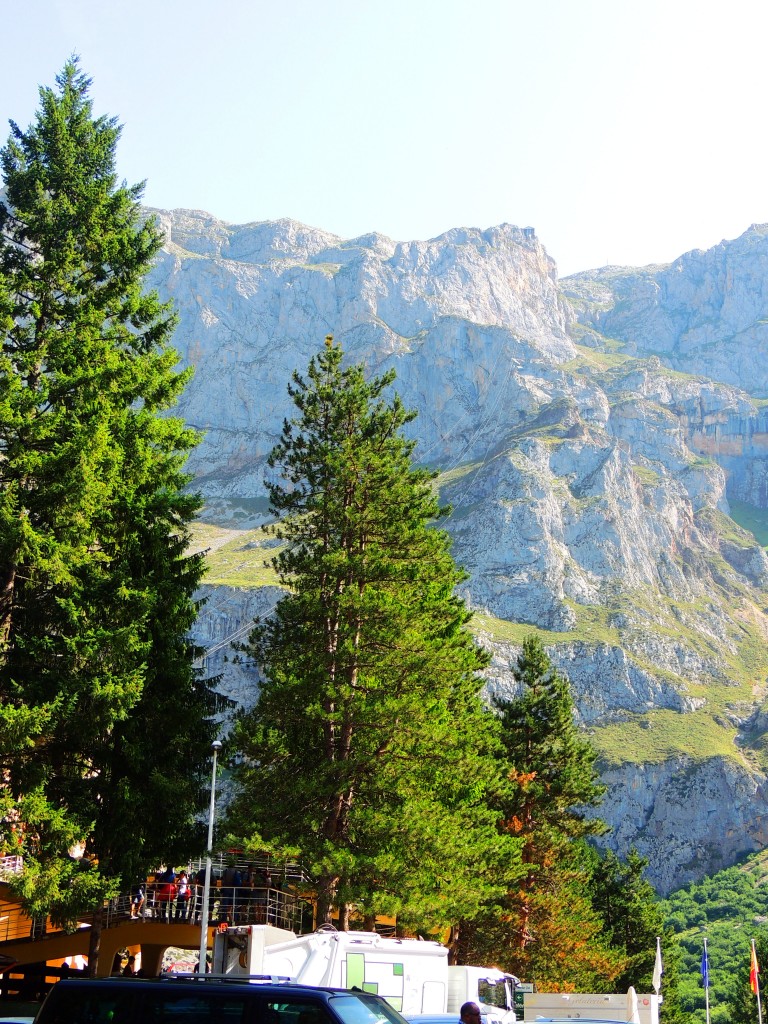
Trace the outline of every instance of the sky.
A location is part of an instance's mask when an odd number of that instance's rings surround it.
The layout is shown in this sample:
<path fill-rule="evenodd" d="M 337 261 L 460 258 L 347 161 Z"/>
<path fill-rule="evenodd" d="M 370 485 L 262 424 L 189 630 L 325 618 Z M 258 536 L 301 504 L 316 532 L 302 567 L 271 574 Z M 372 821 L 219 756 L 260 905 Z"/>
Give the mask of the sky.
<path fill-rule="evenodd" d="M 0 139 L 5 141 L 9 118 L 24 128 L 34 119 L 40 85 L 55 85 L 55 76 L 73 52 L 91 79 L 95 113 L 116 116 L 124 128 L 118 149 L 118 172 L 130 184 L 146 179 L 145 203 L 156 208 L 198 208 L 235 224 L 288 217 L 350 239 L 375 230 L 396 240 L 428 239 L 455 227 L 532 226 L 562 275 L 611 264 L 636 266 L 669 261 L 694 248 L 708 248 L 768 220 L 765 46 L 768 35 L 768 3 L 761 0 L 246 0 L 0 0 L 4 42 L 0 71 Z"/>

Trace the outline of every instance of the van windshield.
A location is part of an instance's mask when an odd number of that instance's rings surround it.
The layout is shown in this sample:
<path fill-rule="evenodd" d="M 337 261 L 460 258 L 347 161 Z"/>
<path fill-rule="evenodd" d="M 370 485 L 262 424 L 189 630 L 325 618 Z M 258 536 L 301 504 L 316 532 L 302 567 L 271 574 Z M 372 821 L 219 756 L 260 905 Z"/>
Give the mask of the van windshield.
<path fill-rule="evenodd" d="M 509 1008 L 507 986 L 506 981 L 502 980 L 496 981 L 492 981 L 488 979 L 480 979 L 478 982 L 478 996 L 481 1003 L 507 1010 Z"/>
<path fill-rule="evenodd" d="M 405 1024 L 404 1018 L 395 1010 L 384 1001 L 376 998 L 370 998 L 363 994 L 351 993 L 329 997 L 329 1003 L 345 1024 Z"/>

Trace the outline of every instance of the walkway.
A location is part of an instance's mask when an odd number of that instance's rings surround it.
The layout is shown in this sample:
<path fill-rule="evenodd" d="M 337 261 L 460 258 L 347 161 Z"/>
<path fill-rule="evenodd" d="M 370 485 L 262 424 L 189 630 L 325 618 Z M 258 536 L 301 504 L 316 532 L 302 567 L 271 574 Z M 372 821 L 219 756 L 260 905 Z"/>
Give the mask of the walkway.
<path fill-rule="evenodd" d="M 105 905 L 100 947 L 98 975 L 108 977 L 116 951 L 126 948 L 140 950 L 143 970 L 148 975 L 159 973 L 164 952 L 169 946 L 200 950 L 200 899 L 193 896 L 189 903 L 188 920 L 174 918 L 174 907 L 153 900 L 152 886 L 148 886 L 147 901 L 142 917 L 131 919 L 131 894 L 122 895 Z M 88 953 L 92 915 L 82 915 L 76 931 L 68 933 L 52 926 L 50 921 L 35 921 L 24 913 L 9 893 L 7 884 L 0 882 L 0 973 L 12 966 L 54 961 Z M 242 887 L 226 889 L 219 886 L 212 889 L 210 894 L 208 948 L 212 949 L 212 931 L 220 921 L 238 924 L 268 924 L 293 931 L 307 930 L 301 926 L 309 911 L 311 921 L 311 905 L 298 896 L 273 888 Z"/>

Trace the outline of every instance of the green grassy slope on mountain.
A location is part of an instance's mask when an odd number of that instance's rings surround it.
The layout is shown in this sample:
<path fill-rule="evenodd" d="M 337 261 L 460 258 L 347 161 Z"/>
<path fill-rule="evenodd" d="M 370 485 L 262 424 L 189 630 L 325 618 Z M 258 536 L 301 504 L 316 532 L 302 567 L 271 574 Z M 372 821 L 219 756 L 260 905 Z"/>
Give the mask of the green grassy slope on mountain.
<path fill-rule="evenodd" d="M 667 709 L 657 709 L 643 714 L 629 715 L 625 721 L 612 723 L 590 731 L 590 739 L 599 753 L 602 763 L 619 764 L 629 761 L 640 763 L 660 763 L 671 758 L 682 756 L 697 761 L 720 756 L 742 761 L 744 757 L 735 744 L 736 729 L 708 709 L 682 713 Z"/>
<path fill-rule="evenodd" d="M 635 357 L 622 351 L 626 343 L 601 336 L 596 336 L 594 332 L 588 332 L 578 325 L 571 333 L 575 347 L 579 354 L 573 359 L 563 364 L 561 368 L 565 371 L 576 373 L 587 372 L 591 374 L 618 368 L 626 368 L 626 364 L 638 361 Z M 592 340 L 599 338 L 600 349 L 596 348 L 591 345 L 579 343 L 587 332 Z"/>
<path fill-rule="evenodd" d="M 255 588 L 277 584 L 277 576 L 270 563 L 279 548 L 275 540 L 264 527 L 245 529 L 235 529 L 200 520 L 194 524 L 192 550 L 206 551 L 207 572 L 203 582 L 209 585 L 221 585 L 237 588 Z"/>
<path fill-rule="evenodd" d="M 685 712 L 661 708 L 641 713 L 622 712 L 619 719 L 590 725 L 590 737 L 604 763 L 614 765 L 625 763 L 660 763 L 670 758 L 685 756 L 697 760 L 721 756 L 764 770 L 768 769 L 768 739 L 763 735 L 749 737 L 740 733 L 737 722 L 752 699 L 755 676 L 765 676 L 768 663 L 761 636 L 755 631 L 746 631 L 735 654 L 726 656 L 732 670 L 727 679 L 690 680 L 668 672 L 634 657 L 635 665 L 658 678 L 665 677 L 693 703 L 701 706 Z M 479 614 L 473 618 L 473 629 L 499 642 L 519 645 L 527 634 L 534 633 L 548 646 L 577 643 L 623 645 L 620 632 L 605 625 L 606 609 L 578 607 L 578 624 L 572 633 L 556 633 Z"/>

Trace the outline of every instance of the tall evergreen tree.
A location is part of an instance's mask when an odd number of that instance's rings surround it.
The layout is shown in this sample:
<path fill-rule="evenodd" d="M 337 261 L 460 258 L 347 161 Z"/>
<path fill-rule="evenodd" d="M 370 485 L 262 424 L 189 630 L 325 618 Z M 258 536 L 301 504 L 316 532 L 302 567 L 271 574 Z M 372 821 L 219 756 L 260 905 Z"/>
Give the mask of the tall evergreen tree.
<path fill-rule="evenodd" d="M 239 795 L 232 807 L 232 827 L 257 847 L 265 843 L 297 849 L 318 882 L 319 920 L 329 920 L 332 904 L 340 907 L 343 926 L 350 904 L 366 916 L 387 911 L 420 928 L 446 924 L 471 913 L 480 899 L 496 891 L 490 863 L 515 862 L 517 844 L 498 833 L 486 796 L 496 781 L 497 721 L 481 701 L 479 671 L 488 661 L 466 629 L 470 615 L 453 590 L 465 577 L 451 559 L 447 534 L 433 526 L 441 513 L 430 484 L 434 474 L 412 467 L 413 443 L 405 440 L 400 429 L 413 418 L 396 396 L 388 402 L 382 395 L 395 379 L 393 371 L 366 382 L 363 366 L 344 367 L 342 349 L 328 337 L 325 349 L 311 360 L 306 377 L 295 374 L 289 392 L 298 414 L 286 424 L 268 463 L 276 474 L 269 493 L 285 547 L 273 561 L 288 592 L 251 638 L 251 651 L 266 676 L 255 708 L 238 720 L 234 741 L 244 756 L 235 772 Z"/>
<path fill-rule="evenodd" d="M 513 674 L 523 690 L 517 699 L 495 701 L 500 718 L 508 785 L 499 804 L 504 829 L 522 841 L 523 877 L 510 880 L 500 911 L 491 909 L 474 928 L 466 929 L 463 957 L 490 958 L 540 986 L 604 990 L 625 966 L 622 954 L 611 947 L 600 917 L 591 904 L 587 890 L 589 871 L 579 839 L 606 831 L 602 820 L 587 816 L 586 809 L 599 804 L 603 791 L 595 767 L 596 753 L 575 725 L 573 703 L 567 678 L 554 669 L 538 637 L 527 636 Z"/>
<path fill-rule="evenodd" d="M 627 957 L 626 970 L 616 980 L 617 989 L 622 992 L 632 986 L 638 991 L 650 991 L 656 955 L 656 939 L 664 934 L 664 912 L 653 887 L 643 875 L 648 861 L 641 857 L 635 849 L 631 849 L 624 860 L 620 860 L 610 849 L 601 854 L 594 850 L 585 851 L 592 859 L 589 886 L 592 904 L 601 916 L 613 947 L 623 950 Z M 665 993 L 669 994 L 669 978 L 665 976 Z"/>
<path fill-rule="evenodd" d="M 30 906 L 66 922 L 84 909 L 73 895 L 80 888 L 90 904 L 167 856 L 203 846 L 193 814 L 203 806 L 216 695 L 192 667 L 196 652 L 185 637 L 196 613 L 192 595 L 204 568 L 200 557 L 186 555 L 190 524 L 200 500 L 185 492 L 184 462 L 197 435 L 167 413 L 189 376 L 173 370 L 178 358 L 169 345 L 176 318 L 142 283 L 163 241 L 154 221 L 142 218 L 139 202 L 143 187 L 118 185 L 114 155 L 121 130 L 114 119 L 93 116 L 89 82 L 73 57 L 65 66 L 54 88 L 42 88 L 36 121 L 24 132 L 12 121 L 10 139 L 0 155 L 7 199 L 0 206 L 0 744 L 4 766 L 5 801 L 26 824 L 28 872 L 19 885 Z M 86 841 L 99 866 L 84 884 L 66 853 L 74 838 Z"/>
<path fill-rule="evenodd" d="M 522 949 L 530 940 L 537 922 L 531 921 L 525 893 L 541 886 L 547 870 L 555 866 L 559 855 L 574 839 L 602 833 L 607 829 L 602 821 L 585 813 L 587 808 L 599 805 L 605 788 L 599 784 L 595 766 L 596 752 L 579 731 L 574 720 L 573 702 L 567 678 L 553 667 L 538 637 L 532 634 L 524 639 L 521 655 L 513 672 L 515 679 L 523 688 L 518 700 L 497 700 L 507 761 L 512 765 L 510 790 L 505 810 L 505 819 L 514 832 L 523 838 L 522 860 L 530 869 L 520 888 L 517 941 Z"/>

